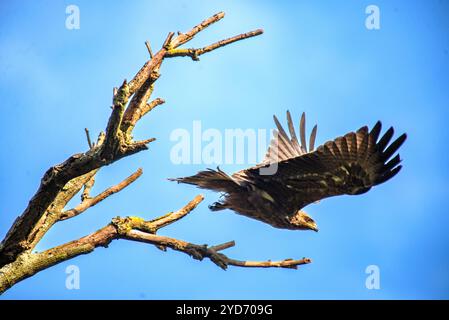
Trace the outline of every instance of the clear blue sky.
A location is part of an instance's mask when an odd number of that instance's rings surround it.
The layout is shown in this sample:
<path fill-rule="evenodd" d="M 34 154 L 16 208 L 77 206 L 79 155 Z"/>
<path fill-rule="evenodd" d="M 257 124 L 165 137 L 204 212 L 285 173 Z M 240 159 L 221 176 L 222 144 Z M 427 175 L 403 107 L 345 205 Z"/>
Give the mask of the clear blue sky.
<path fill-rule="evenodd" d="M 208 261 L 199 262 L 177 252 L 162 252 L 151 246 L 125 241 L 115 241 L 108 247 L 60 264 L 18 284 L 0 298 L 114 298 L 137 299 L 174 298 L 263 298 L 271 299 L 346 298 L 364 299 L 449 298 L 448 138 L 449 98 L 449 3 L 445 1 L 186 1 L 77 1 L 0 1 L 0 87 L 2 123 L 0 169 L 0 238 L 4 236 L 16 217 L 23 211 L 47 168 L 87 148 L 83 129 L 87 126 L 95 137 L 104 128 L 110 111 L 112 87 L 132 77 L 148 56 L 143 42 L 149 38 L 155 51 L 161 45 L 168 31 L 186 30 L 203 19 L 219 11 L 226 11 L 226 18 L 198 36 L 191 44 L 201 45 L 259 27 L 265 30 L 264 35 L 224 48 L 202 57 L 200 63 L 181 58 L 165 61 L 154 94 L 168 101 L 136 127 L 135 138 L 158 137 L 150 150 L 120 161 L 102 170 L 98 177 L 94 193 L 116 183 L 139 167 L 144 167 L 144 175 L 130 187 L 74 219 L 55 226 L 38 246 L 39 251 L 82 236 L 102 227 L 116 215 L 140 215 L 148 219 L 178 208 L 200 192 L 194 187 L 170 183 L 166 178 L 192 174 L 207 165 L 175 165 L 170 162 L 170 133 L 177 128 L 191 129 L 193 120 L 201 120 L 204 128 L 272 128 L 272 114 L 279 114 L 284 121 L 284 111 L 289 108 L 297 117 L 303 111 L 307 112 L 309 121 L 319 123 L 318 143 L 379 120 L 410 136 L 401 150 L 404 168 L 396 178 L 362 196 L 332 198 L 306 209 L 320 225 L 320 233 L 279 230 L 227 211 L 213 214 L 207 208 L 219 195 L 205 191 L 206 200 L 189 217 L 163 230 L 162 234 L 198 243 L 215 244 L 235 239 L 237 246 L 226 252 L 234 258 L 257 260 L 309 256 L 314 262 L 297 270 L 229 268 L 226 273 Z M 380 7 L 381 30 L 365 29 L 365 7 L 371 3 Z M 65 29 L 65 7 L 70 4 L 78 5 L 81 12 L 80 30 Z M 66 267 L 73 264 L 81 270 L 81 290 L 65 289 Z M 378 265 L 381 273 L 380 290 L 365 289 L 365 267 Z M 221 169 L 230 172 L 246 165 L 224 165 Z"/>

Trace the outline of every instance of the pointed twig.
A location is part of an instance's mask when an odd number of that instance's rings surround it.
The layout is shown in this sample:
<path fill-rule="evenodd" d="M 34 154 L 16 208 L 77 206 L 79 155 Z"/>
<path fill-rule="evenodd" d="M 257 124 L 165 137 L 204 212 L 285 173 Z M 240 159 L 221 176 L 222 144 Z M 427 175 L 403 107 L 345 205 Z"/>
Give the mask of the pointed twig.
<path fill-rule="evenodd" d="M 174 32 L 169 32 L 169 33 L 164 42 L 162 47 L 167 50 L 170 49 L 171 45 L 171 42 L 173 38 L 174 34 Z"/>
<path fill-rule="evenodd" d="M 210 247 L 210 249 L 214 250 L 218 252 L 235 246 L 235 241 L 231 241 L 218 245 Z"/>
<path fill-rule="evenodd" d="M 90 149 L 92 149 L 93 145 L 91 141 L 91 140 L 88 128 L 85 128 L 85 132 L 89 148 Z"/>
<path fill-rule="evenodd" d="M 148 148 L 148 144 L 152 142 L 156 141 L 156 138 L 150 138 L 148 139 L 136 141 L 127 146 L 127 154 L 130 155 L 139 152 L 143 150 L 147 150 Z"/>
<path fill-rule="evenodd" d="M 153 54 L 150 43 L 147 39 L 147 41 L 145 43 L 146 46 L 150 56 L 150 60 L 151 59 L 153 58 Z"/>

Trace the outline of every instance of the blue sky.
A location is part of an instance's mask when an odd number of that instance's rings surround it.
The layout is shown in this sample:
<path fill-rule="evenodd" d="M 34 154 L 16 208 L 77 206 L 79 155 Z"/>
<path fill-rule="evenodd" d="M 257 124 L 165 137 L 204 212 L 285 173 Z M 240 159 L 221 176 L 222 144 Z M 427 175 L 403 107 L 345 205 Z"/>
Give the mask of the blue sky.
<path fill-rule="evenodd" d="M 226 11 L 226 18 L 199 35 L 191 44 L 199 46 L 236 34 L 258 28 L 266 30 L 262 36 L 238 43 L 203 56 L 199 62 L 178 58 L 164 62 L 154 94 L 167 102 L 143 120 L 135 130 L 135 138 L 158 137 L 151 149 L 102 169 L 94 189 L 97 193 L 122 179 L 141 166 L 145 174 L 133 185 L 76 218 L 56 225 L 37 247 L 41 250 L 78 238 L 103 226 L 117 215 L 139 215 L 148 219 L 179 208 L 200 192 L 194 187 L 170 183 L 166 178 L 193 174 L 206 165 L 175 165 L 170 162 L 170 133 L 177 128 L 191 129 L 194 120 L 201 120 L 203 128 L 271 129 L 272 115 L 277 114 L 283 119 L 287 108 L 297 117 L 305 110 L 309 122 L 318 123 L 318 144 L 381 119 L 385 126 L 393 125 L 398 133 L 407 132 L 409 138 L 401 150 L 404 168 L 396 178 L 362 196 L 330 198 L 306 209 L 319 224 L 320 233 L 279 230 L 230 212 L 211 213 L 206 205 L 217 200 L 218 194 L 204 192 L 206 199 L 190 216 L 163 230 L 162 234 L 198 243 L 215 244 L 235 239 L 237 246 L 226 253 L 235 258 L 255 260 L 310 257 L 314 262 L 297 270 L 229 268 L 226 273 L 208 261 L 199 262 L 173 250 L 164 253 L 151 246 L 125 241 L 115 241 L 108 247 L 60 264 L 18 284 L 3 295 L 2 299 L 45 298 L 168 299 L 172 298 L 357 299 L 449 298 L 448 163 L 447 139 L 449 65 L 449 3 L 444 1 L 220 1 L 75 1 L 0 1 L 0 87 L 2 122 L 0 169 L 0 238 L 4 235 L 37 189 L 41 177 L 47 168 L 87 148 L 83 128 L 88 127 L 94 136 L 104 129 L 110 110 L 112 87 L 132 77 L 148 56 L 143 42 L 149 38 L 154 50 L 160 47 L 168 31 L 186 30 L 217 11 Z M 65 29 L 65 7 L 73 3 L 81 9 L 80 30 Z M 380 7 L 381 30 L 365 29 L 365 7 L 371 4 Z M 368 290 L 365 286 L 365 267 L 376 264 L 380 269 L 380 290 Z M 70 265 L 79 266 L 81 274 L 80 290 L 67 290 L 65 269 Z M 246 165 L 224 165 L 222 169 L 230 173 Z"/>

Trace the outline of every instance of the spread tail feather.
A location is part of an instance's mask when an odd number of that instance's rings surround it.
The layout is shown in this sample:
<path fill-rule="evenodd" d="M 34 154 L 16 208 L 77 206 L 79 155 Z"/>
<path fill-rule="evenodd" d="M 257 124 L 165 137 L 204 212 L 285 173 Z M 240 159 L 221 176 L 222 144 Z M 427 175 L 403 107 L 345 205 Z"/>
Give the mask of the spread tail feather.
<path fill-rule="evenodd" d="M 228 193 L 234 191 L 239 188 L 239 185 L 228 175 L 217 167 L 217 170 L 209 169 L 199 172 L 195 175 L 187 177 L 179 178 L 170 178 L 169 181 L 177 181 L 178 183 L 182 183 L 191 184 L 203 189 L 207 189 L 220 192 L 224 192 Z"/>

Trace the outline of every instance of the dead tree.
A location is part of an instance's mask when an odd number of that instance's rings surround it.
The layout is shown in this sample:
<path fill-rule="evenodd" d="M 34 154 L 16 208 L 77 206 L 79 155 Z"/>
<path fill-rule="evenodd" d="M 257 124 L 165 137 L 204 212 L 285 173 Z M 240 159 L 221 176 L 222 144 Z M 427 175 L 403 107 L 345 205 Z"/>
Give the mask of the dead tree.
<path fill-rule="evenodd" d="M 198 260 L 207 258 L 224 270 L 229 266 L 246 267 L 270 267 L 295 268 L 299 265 L 310 263 L 310 259 L 304 258 L 299 260 L 287 259 L 280 261 L 242 261 L 229 258 L 220 252 L 235 245 L 233 241 L 213 246 L 193 244 L 185 241 L 157 234 L 160 229 L 183 218 L 203 200 L 203 196 L 199 195 L 179 210 L 148 221 L 138 217 L 116 217 L 104 227 L 86 236 L 41 252 L 33 252 L 36 246 L 50 228 L 58 222 L 76 217 L 113 194 L 127 187 L 142 175 L 142 168 L 138 170 L 118 184 L 94 196 L 89 193 L 95 182 L 96 175 L 100 169 L 121 159 L 147 149 L 154 138 L 137 141 L 133 139 L 133 130 L 138 121 L 154 108 L 165 102 L 160 97 L 150 101 L 154 86 L 160 75 L 160 68 L 165 58 L 188 57 L 197 61 L 201 55 L 237 41 L 260 35 L 264 32 L 260 29 L 238 35 L 201 48 L 180 48 L 201 31 L 224 17 L 222 12 L 205 20 L 185 33 L 169 33 L 161 49 L 153 54 L 148 41 L 146 44 L 150 58 L 129 82 L 125 80 L 119 88 L 114 88 L 112 110 L 105 131 L 100 133 L 96 141 L 92 142 L 86 129 L 89 148 L 86 152 L 73 155 L 63 162 L 48 169 L 41 180 L 40 186 L 23 213 L 15 221 L 0 245 L 0 294 L 20 281 L 56 264 L 93 251 L 98 247 L 106 247 L 113 239 L 122 239 L 147 243 L 164 250 L 168 248 L 185 253 Z M 82 190 L 81 201 L 75 208 L 66 209 L 66 204 Z"/>

